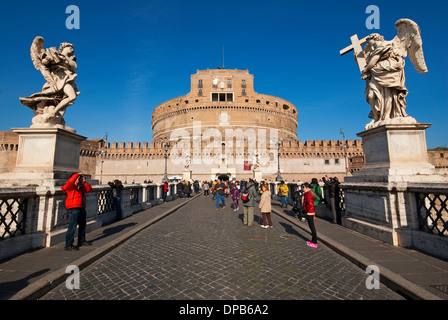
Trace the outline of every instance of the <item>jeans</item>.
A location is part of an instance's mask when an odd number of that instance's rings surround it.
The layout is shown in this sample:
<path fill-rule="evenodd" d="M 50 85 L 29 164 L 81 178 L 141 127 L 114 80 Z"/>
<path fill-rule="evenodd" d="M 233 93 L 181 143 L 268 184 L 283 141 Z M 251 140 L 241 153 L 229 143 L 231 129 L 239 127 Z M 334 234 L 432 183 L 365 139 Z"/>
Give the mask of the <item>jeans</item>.
<path fill-rule="evenodd" d="M 311 242 L 315 244 L 317 244 L 317 234 L 314 223 L 314 215 L 311 215 L 305 214 L 306 219 L 308 223 L 310 230 L 312 234 L 312 238 Z"/>
<path fill-rule="evenodd" d="M 254 221 L 254 207 L 252 206 L 245 206 L 243 205 L 244 212 L 243 217 L 243 222 L 245 225 L 252 226 Z"/>
<path fill-rule="evenodd" d="M 286 208 L 288 203 L 287 200 L 287 195 L 283 196 L 282 194 L 281 198 L 281 202 L 282 208 L 284 204 Z"/>
<path fill-rule="evenodd" d="M 122 218 L 121 201 L 121 197 L 114 197 L 113 200 L 116 213 L 116 220 L 120 220 Z"/>
<path fill-rule="evenodd" d="M 69 247 L 73 245 L 74 241 L 74 234 L 76 230 L 78 224 L 78 246 L 87 240 L 85 236 L 86 228 L 86 213 L 85 208 L 72 208 L 68 209 L 69 219 L 69 224 L 68 229 L 66 235 L 66 246 L 64 247 Z"/>
<path fill-rule="evenodd" d="M 224 208 L 225 206 L 225 198 L 223 194 L 218 194 L 217 192 L 216 197 L 216 206 L 218 210 L 220 206 L 219 203 L 220 199 L 223 206 Z"/>

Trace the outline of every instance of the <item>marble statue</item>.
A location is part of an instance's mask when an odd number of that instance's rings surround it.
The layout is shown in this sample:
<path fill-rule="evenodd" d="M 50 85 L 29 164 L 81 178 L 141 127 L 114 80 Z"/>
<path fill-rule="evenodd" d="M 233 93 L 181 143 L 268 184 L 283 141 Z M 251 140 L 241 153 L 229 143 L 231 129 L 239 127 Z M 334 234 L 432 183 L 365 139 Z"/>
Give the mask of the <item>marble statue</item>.
<path fill-rule="evenodd" d="M 185 158 L 185 162 L 184 169 L 188 171 L 189 169 L 190 171 L 190 163 L 191 165 L 190 154 L 188 153 L 186 153 L 184 154 Z"/>
<path fill-rule="evenodd" d="M 35 93 L 28 97 L 20 98 L 22 105 L 29 107 L 35 115 L 32 121 L 31 127 L 38 128 L 52 128 L 56 127 L 60 128 L 69 129 L 65 124 L 63 117 L 67 107 L 73 104 L 79 93 L 75 83 L 77 76 L 75 72 L 77 68 L 76 58 L 73 45 L 65 42 L 61 43 L 58 50 L 54 47 L 46 49 L 43 47 L 44 41 L 43 37 L 37 36 L 32 43 L 30 51 L 33 63 L 36 69 L 41 72 L 46 82 L 43 87 L 42 92 Z"/>
<path fill-rule="evenodd" d="M 394 24 L 398 31 L 396 37 L 390 41 L 385 41 L 383 36 L 376 33 L 371 34 L 358 42 L 356 37 L 352 38 L 353 45 L 341 51 L 341 55 L 351 50 L 355 50 L 355 58 L 361 71 L 361 78 L 366 81 L 366 99 L 372 108 L 369 117 L 374 119 L 366 126 L 366 130 L 383 124 L 416 123 L 418 122 L 406 113 L 406 108 L 407 104 L 405 98 L 409 92 L 405 86 L 405 76 L 404 72 L 405 58 L 408 56 L 418 72 L 425 73 L 428 71 L 423 54 L 422 41 L 419 28 L 417 24 L 411 20 L 407 19 L 400 19 Z M 360 46 L 365 43 L 367 43 L 363 50 Z"/>

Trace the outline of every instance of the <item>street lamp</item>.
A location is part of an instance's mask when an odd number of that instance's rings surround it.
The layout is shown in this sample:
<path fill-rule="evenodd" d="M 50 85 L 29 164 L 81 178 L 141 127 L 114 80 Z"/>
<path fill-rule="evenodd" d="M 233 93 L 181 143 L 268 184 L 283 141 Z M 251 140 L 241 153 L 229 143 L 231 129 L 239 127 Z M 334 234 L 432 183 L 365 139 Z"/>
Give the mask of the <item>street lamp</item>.
<path fill-rule="evenodd" d="M 164 183 L 168 181 L 167 172 L 167 160 L 168 156 L 167 154 L 170 146 L 169 142 L 163 142 L 163 146 L 165 150 L 165 156 L 164 154 L 165 162 L 165 167 L 164 176 L 162 180 L 163 184 Z"/>
<path fill-rule="evenodd" d="M 347 177 L 348 175 L 348 169 L 347 154 L 348 144 L 346 142 L 345 138 L 345 134 L 343 128 L 340 129 L 340 134 L 342 134 L 344 142 L 344 144 L 340 147 L 342 151 L 342 149 L 344 149 L 344 153 L 345 167 L 345 173 Z"/>
<path fill-rule="evenodd" d="M 101 162 L 100 179 L 100 186 L 102 183 L 102 176 L 103 168 L 104 158 L 107 154 L 107 138 L 108 134 L 106 131 L 105 134 L 103 138 L 104 150 L 102 150 L 98 153 L 101 155 Z"/>
<path fill-rule="evenodd" d="M 278 165 L 278 171 L 276 179 L 276 181 L 281 181 L 283 180 L 281 176 L 280 167 L 280 161 L 279 157 L 280 155 L 279 151 L 280 141 L 277 141 L 276 143 L 277 149 Z"/>

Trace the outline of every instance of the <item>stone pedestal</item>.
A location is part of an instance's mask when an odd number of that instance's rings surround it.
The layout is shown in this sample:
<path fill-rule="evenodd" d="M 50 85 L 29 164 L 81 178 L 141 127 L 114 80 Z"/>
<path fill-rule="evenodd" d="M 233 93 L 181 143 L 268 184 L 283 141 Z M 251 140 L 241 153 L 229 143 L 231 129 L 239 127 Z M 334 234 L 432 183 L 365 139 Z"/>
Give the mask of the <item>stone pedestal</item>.
<path fill-rule="evenodd" d="M 254 172 L 254 179 L 258 182 L 262 181 L 263 179 L 263 171 L 262 173 L 259 169 L 255 169 Z"/>
<path fill-rule="evenodd" d="M 382 182 L 433 182 L 440 181 L 440 177 L 435 174 L 434 166 L 429 163 L 427 157 L 427 150 L 425 134 L 424 130 L 430 127 L 430 124 L 391 124 L 374 128 L 357 134 L 363 139 L 363 147 L 365 159 L 365 164 L 362 170 L 353 173 L 353 176 L 346 179 L 347 181 Z"/>
<path fill-rule="evenodd" d="M 70 131 L 58 128 L 19 128 L 12 131 L 19 133 L 19 146 L 16 165 L 12 173 L 4 174 L 0 177 L 0 185 L 6 185 L 25 186 L 29 185 L 50 186 L 63 185 L 71 175 L 79 170 L 80 143 L 87 138 Z"/>
<path fill-rule="evenodd" d="M 188 181 L 192 179 L 192 171 L 190 170 L 185 169 L 183 172 L 183 179 L 184 181 Z"/>
<path fill-rule="evenodd" d="M 427 150 L 424 130 L 428 128 L 430 124 L 418 124 L 388 124 L 367 130 L 358 134 L 363 140 L 363 146 L 365 158 L 365 165 L 359 172 L 354 172 L 352 177 L 346 177 L 341 185 L 344 191 L 346 214 L 343 218 L 343 225 L 373 237 L 395 245 L 402 245 L 402 239 L 400 239 L 400 231 L 409 226 L 409 222 L 415 214 L 411 212 L 404 196 L 409 183 L 444 182 L 444 177 L 435 174 L 435 168 L 427 161 Z"/>

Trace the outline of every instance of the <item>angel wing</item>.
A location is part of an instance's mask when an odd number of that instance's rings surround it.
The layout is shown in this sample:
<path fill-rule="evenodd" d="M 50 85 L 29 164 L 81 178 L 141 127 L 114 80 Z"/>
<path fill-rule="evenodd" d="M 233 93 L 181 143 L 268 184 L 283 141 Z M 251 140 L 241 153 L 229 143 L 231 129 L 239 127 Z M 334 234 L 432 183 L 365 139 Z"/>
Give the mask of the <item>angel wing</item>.
<path fill-rule="evenodd" d="M 47 82 L 52 83 L 53 83 L 53 79 L 52 79 L 50 70 L 49 70 L 43 62 L 43 60 L 46 56 L 47 55 L 46 50 L 45 50 L 43 45 L 44 41 L 44 38 L 37 36 L 33 41 L 30 50 L 31 57 L 33 64 L 38 71 L 40 71 Z"/>
<path fill-rule="evenodd" d="M 425 73 L 428 72 L 423 53 L 421 34 L 419 26 L 413 21 L 409 19 L 400 19 L 394 24 L 398 31 L 397 36 L 392 40 L 395 46 L 399 51 L 403 57 L 409 56 L 410 59 L 417 71 L 421 73 Z"/>

